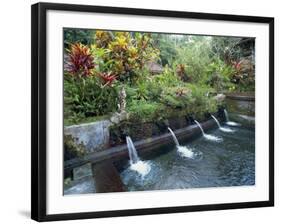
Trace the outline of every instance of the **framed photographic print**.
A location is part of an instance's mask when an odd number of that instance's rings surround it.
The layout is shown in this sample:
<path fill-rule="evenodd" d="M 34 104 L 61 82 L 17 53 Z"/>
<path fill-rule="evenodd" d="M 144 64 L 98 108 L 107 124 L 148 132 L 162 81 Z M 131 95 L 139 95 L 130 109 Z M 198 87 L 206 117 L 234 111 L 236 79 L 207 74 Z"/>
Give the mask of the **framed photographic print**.
<path fill-rule="evenodd" d="M 274 206 L 274 18 L 187 12 L 46 3 L 32 5 L 32 220 L 45 221 L 167 213 Z"/>

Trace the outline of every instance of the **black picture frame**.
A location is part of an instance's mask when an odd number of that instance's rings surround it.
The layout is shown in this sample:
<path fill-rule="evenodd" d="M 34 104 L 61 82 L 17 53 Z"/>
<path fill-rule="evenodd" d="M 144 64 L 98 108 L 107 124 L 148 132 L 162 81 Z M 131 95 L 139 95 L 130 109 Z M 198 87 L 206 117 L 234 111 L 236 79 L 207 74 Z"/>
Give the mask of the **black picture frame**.
<path fill-rule="evenodd" d="M 216 210 L 246 208 L 274 206 L 274 18 L 266 17 L 261 17 L 219 14 L 201 13 L 177 11 L 169 11 L 145 9 L 110 7 L 67 4 L 45 3 L 32 4 L 32 12 L 31 23 L 32 29 L 31 33 L 32 37 L 31 59 L 32 63 L 31 68 L 32 77 L 31 90 L 32 99 L 31 112 L 32 141 L 31 170 L 32 175 L 31 190 L 32 199 L 31 202 L 31 218 L 38 221 L 47 221 L 109 217 L 153 214 Z M 193 206 L 163 207 L 143 209 L 121 210 L 94 212 L 77 213 L 48 215 L 46 212 L 46 148 L 46 140 L 47 116 L 46 111 L 47 107 L 46 102 L 46 37 L 46 14 L 48 10 L 57 10 L 81 12 L 95 12 L 117 14 L 134 15 L 176 18 L 187 18 L 211 20 L 224 21 L 249 22 L 269 24 L 269 120 L 269 200 L 252 202 L 199 205 Z"/>

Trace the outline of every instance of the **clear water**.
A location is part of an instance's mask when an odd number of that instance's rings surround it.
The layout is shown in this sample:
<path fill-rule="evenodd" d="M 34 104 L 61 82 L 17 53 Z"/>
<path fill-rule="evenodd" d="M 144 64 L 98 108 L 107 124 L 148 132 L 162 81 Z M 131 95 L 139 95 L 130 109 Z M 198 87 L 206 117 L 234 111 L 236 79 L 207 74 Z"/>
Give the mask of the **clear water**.
<path fill-rule="evenodd" d="M 236 132 L 223 132 L 217 129 L 208 133 L 220 137 L 224 140 L 220 142 L 210 141 L 202 136 L 191 142 L 180 142 L 180 145 L 192 150 L 192 154 L 197 156 L 186 156 L 175 146 L 167 146 L 159 148 L 157 151 L 141 157 L 141 159 L 145 160 L 150 164 L 151 168 L 150 172 L 143 178 L 136 172 L 130 168 L 130 163 L 128 162 L 124 165 L 118 166 L 122 180 L 128 191 L 156 190 L 177 189 L 212 187 L 255 185 L 255 139 L 254 130 L 250 130 L 240 127 L 231 127 Z M 227 126 L 221 126 L 227 128 Z"/>

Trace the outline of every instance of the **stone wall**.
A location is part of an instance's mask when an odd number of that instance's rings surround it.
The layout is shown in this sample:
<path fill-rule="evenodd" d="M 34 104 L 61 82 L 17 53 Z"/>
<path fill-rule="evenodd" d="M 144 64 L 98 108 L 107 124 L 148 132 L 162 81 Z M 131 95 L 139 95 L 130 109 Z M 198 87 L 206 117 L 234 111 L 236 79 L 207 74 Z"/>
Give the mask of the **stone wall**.
<path fill-rule="evenodd" d="M 229 114 L 229 118 L 232 122 L 233 121 L 237 122 L 246 127 L 251 128 L 255 128 L 255 95 L 253 94 L 228 94 L 230 95 L 226 95 L 226 102 L 227 110 Z"/>
<path fill-rule="evenodd" d="M 75 125 L 69 126 L 64 128 L 64 134 L 67 135 L 71 135 L 76 139 L 77 143 L 82 143 L 85 145 L 87 152 L 91 152 L 101 150 L 108 147 L 109 141 L 109 127 L 112 123 L 108 120 L 101 120 L 103 121 L 99 121 L 85 124 Z"/>
<path fill-rule="evenodd" d="M 243 115 L 255 117 L 255 97 L 254 95 L 236 94 L 227 94 L 226 97 L 226 101 L 227 109 L 229 113 L 241 114 Z"/>

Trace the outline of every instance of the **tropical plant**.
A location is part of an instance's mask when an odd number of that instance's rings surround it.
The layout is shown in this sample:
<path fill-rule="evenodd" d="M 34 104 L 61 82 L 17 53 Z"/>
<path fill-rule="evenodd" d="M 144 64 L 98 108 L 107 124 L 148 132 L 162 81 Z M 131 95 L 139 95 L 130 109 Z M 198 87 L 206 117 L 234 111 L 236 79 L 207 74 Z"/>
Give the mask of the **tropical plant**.
<path fill-rule="evenodd" d="M 232 67 L 224 63 L 224 62 L 217 58 L 216 60 L 213 60 L 213 62 L 206 66 L 205 74 L 205 84 L 210 85 L 210 87 L 214 88 L 217 92 L 229 91 L 233 88 L 233 84 L 231 81 L 231 79 L 235 71 Z"/>
<path fill-rule="evenodd" d="M 80 43 L 74 43 L 76 44 L 71 44 L 69 49 L 67 49 L 68 54 L 67 57 L 66 70 L 70 73 L 76 76 L 88 76 L 92 74 L 94 67 L 95 69 L 94 59 L 92 55 L 91 56 L 90 48 Z"/>
<path fill-rule="evenodd" d="M 128 32 L 117 32 L 101 31 L 97 31 L 95 35 L 95 43 L 91 48 L 94 55 L 100 58 L 96 62 L 98 65 L 98 70 L 102 72 L 110 72 L 115 74 L 117 80 L 123 81 L 127 81 L 133 83 L 137 81 L 138 76 L 140 70 L 144 68 L 145 63 L 151 60 L 155 60 L 158 56 L 159 53 L 157 49 L 153 47 L 153 41 L 150 36 L 151 35 L 146 34 L 136 33 L 132 35 Z"/>
<path fill-rule="evenodd" d="M 64 78 L 64 115 L 66 123 L 76 123 L 80 120 L 89 117 L 97 116 L 101 116 L 117 110 L 118 92 L 117 88 L 109 85 L 102 85 L 101 80 L 98 76 L 92 76 L 85 78 L 78 78 L 73 76 L 68 73 L 65 73 Z"/>
<path fill-rule="evenodd" d="M 122 86 L 126 90 L 126 109 L 131 114 L 130 119 L 137 119 L 146 121 L 156 119 L 164 119 L 180 115 L 192 114 L 203 118 L 205 113 L 211 113 L 217 110 L 218 104 L 213 97 L 217 93 L 236 90 L 241 91 L 251 91 L 255 89 L 254 62 L 240 59 L 244 49 L 238 44 L 241 38 L 215 37 L 184 35 L 150 34 L 151 33 L 81 30 L 68 29 L 64 30 L 66 51 L 65 56 L 64 87 L 64 116 L 66 124 L 79 123 L 90 118 L 110 116 L 111 112 L 117 111 L 118 94 Z M 159 74 L 150 74 L 148 64 L 152 62 L 164 65 L 163 71 Z"/>
<path fill-rule="evenodd" d="M 249 60 L 244 60 L 246 59 L 238 61 L 233 62 L 233 70 L 234 70 L 233 74 L 231 78 L 231 81 L 236 84 L 237 88 L 237 90 L 242 91 L 254 91 L 255 89 L 255 83 L 254 68 L 254 64 Z"/>
<path fill-rule="evenodd" d="M 160 104 L 156 102 L 151 102 L 144 100 L 134 100 L 129 104 L 128 108 L 129 114 L 130 112 L 130 117 L 132 121 L 140 121 L 144 122 L 157 120 L 161 112 L 160 112 L 162 108 L 161 104 Z"/>
<path fill-rule="evenodd" d="M 175 109 L 183 109 L 187 107 L 190 102 L 191 98 L 191 90 L 186 87 L 169 87 L 171 88 L 167 88 L 162 92 L 161 96 L 161 100 L 160 100 L 164 105 L 169 106 Z"/>

